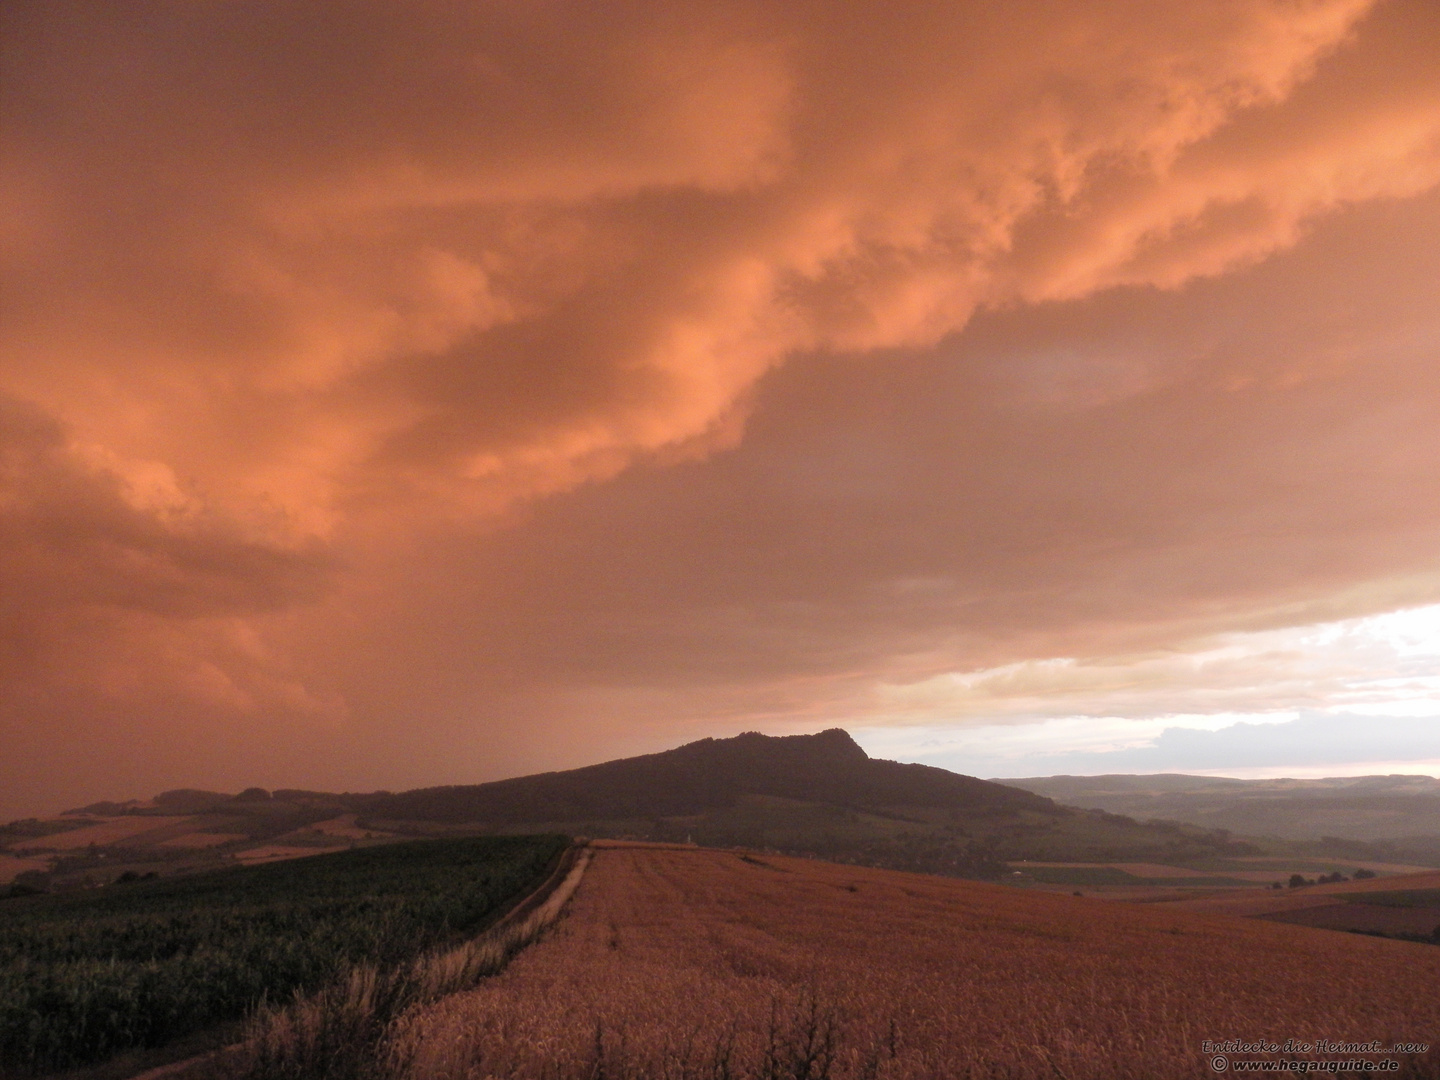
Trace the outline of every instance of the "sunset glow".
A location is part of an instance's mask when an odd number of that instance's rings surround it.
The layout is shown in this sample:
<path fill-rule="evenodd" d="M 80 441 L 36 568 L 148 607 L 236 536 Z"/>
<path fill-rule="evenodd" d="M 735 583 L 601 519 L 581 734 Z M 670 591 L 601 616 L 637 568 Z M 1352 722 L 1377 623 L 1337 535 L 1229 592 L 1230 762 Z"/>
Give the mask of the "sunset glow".
<path fill-rule="evenodd" d="M 361 790 L 472 782 L 659 750 L 698 736 L 850 728 L 871 752 L 993 776 L 1075 771 L 1376 771 L 1440 772 L 1440 9 L 1432 0 L 1224 0 L 1199 6 L 1110 0 L 862 4 L 124 3 L 21 2 L 0 8 L 0 749 L 0 819 L 178 787 Z M 1294 750 L 1250 751 L 1246 728 L 1213 754 L 1104 758 L 1243 723 L 1294 733 Z M 1370 758 L 1359 731 L 1377 717 L 1391 726 Z"/>

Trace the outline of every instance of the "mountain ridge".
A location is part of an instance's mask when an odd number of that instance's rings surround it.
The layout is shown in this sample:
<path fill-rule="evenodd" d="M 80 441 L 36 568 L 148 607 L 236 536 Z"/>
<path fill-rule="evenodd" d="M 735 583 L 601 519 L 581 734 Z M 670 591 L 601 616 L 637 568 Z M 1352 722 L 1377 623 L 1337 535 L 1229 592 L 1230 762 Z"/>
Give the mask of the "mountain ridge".
<path fill-rule="evenodd" d="M 481 821 L 508 824 L 603 818 L 670 817 L 732 807 L 742 795 L 768 796 L 863 809 L 890 806 L 975 808 L 986 805 L 1014 809 L 1053 810 L 1054 800 L 1019 789 L 927 766 L 870 758 L 848 733 L 836 727 L 813 735 L 771 736 L 749 731 L 728 739 L 704 738 L 667 751 L 609 761 L 576 769 L 542 773 L 473 785 L 447 785 L 376 797 L 364 807 L 370 817 L 422 821 Z"/>
<path fill-rule="evenodd" d="M 1004 873 L 1006 860 L 1154 862 L 1254 854 L 1257 849 L 1222 832 L 1169 823 L 1143 824 L 1115 814 L 1060 805 L 1044 795 L 930 766 L 872 758 L 841 728 L 810 735 L 771 736 L 751 731 L 727 739 L 703 738 L 668 750 L 571 769 L 474 784 L 363 794 L 250 788 L 235 795 L 180 788 L 139 803 L 93 805 L 83 812 L 161 818 L 152 830 L 120 829 L 127 865 L 137 872 L 208 860 L 280 857 L 338 844 L 384 842 L 405 837 L 540 832 L 769 850 L 842 862 L 956 876 L 995 878 Z M 15 852 L 54 846 L 55 874 L 78 879 L 110 865 L 106 851 L 72 851 L 75 841 L 31 840 L 29 827 L 11 829 Z M 202 856 L 180 851 L 181 834 L 201 836 Z"/>

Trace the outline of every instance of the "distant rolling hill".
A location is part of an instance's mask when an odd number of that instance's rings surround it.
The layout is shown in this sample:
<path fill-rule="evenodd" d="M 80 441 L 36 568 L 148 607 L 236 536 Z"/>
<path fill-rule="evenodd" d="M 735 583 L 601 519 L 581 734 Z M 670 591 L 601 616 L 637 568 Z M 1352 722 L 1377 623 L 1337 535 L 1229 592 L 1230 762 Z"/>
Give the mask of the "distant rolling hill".
<path fill-rule="evenodd" d="M 1142 820 L 1161 819 L 1302 843 L 1328 842 L 1331 847 L 1368 845 L 1378 853 L 1404 853 L 1408 859 L 1440 860 L 1440 780 L 1420 774 L 1313 779 L 1246 780 L 1173 774 L 1141 775 L 1120 774 L 1090 777 L 1060 776 L 1014 779 L 1000 781 L 1071 805 L 1127 815 Z"/>
<path fill-rule="evenodd" d="M 873 759 L 842 729 L 832 729 L 815 735 L 774 737 L 752 732 L 727 739 L 705 739 L 668 751 L 574 769 L 469 786 L 428 788 L 382 797 L 368 805 L 371 816 L 396 819 L 509 824 L 559 820 L 648 819 L 701 814 L 733 806 L 746 794 L 865 808 L 904 806 L 933 808 L 1053 811 L 1053 800 L 1023 790 L 927 766 Z"/>
<path fill-rule="evenodd" d="M 366 799 L 363 822 L 389 830 L 483 827 L 509 831 L 560 828 L 589 835 L 767 848 L 877 866 L 976 876 L 998 875 L 1007 859 L 1202 858 L 1244 849 L 1222 836 L 1184 827 L 1142 825 L 1123 817 L 1057 805 L 1048 797 L 928 766 L 873 759 L 843 730 L 834 729 L 814 735 L 775 737 L 750 732 L 726 740 L 705 739 L 668 751 L 576 769 L 477 785 L 425 789 Z"/>
<path fill-rule="evenodd" d="M 392 840 L 406 836 L 541 832 L 764 849 L 877 867 L 971 877 L 998 877 L 1009 860 L 1173 863 L 1259 853 L 1258 849 L 1217 832 L 1178 824 L 1144 824 L 1100 810 L 1063 806 L 1044 795 L 923 765 L 873 759 L 842 729 L 777 738 L 756 733 L 694 742 L 671 750 L 574 769 L 473 785 L 365 794 L 249 789 L 237 795 L 190 789 L 167 792 L 145 802 L 97 803 L 50 821 L 23 821 L 0 827 L 0 884 L 12 877 L 39 886 L 112 880 L 119 874 L 166 874 Z"/>

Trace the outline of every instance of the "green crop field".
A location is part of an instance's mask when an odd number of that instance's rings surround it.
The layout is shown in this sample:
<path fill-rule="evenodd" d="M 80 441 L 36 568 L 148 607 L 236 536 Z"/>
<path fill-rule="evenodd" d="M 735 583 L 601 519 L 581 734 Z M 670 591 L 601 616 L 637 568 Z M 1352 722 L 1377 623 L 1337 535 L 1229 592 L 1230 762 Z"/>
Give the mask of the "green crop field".
<path fill-rule="evenodd" d="M 473 838 L 413 842 L 358 849 L 256 867 L 107 887 L 101 891 L 0 900 L 0 1075 L 36 1074 L 99 1061 L 123 1049 L 156 1046 L 224 1021 L 240 1018 L 264 999 L 273 1001 L 327 984 L 356 963 L 392 965 L 424 950 L 479 932 L 519 897 L 539 884 L 570 842 L 566 837 L 550 835 Z"/>
<path fill-rule="evenodd" d="M 1440 907 L 1440 889 L 1413 889 L 1407 890 L 1360 892 L 1344 894 L 1343 899 L 1350 903 L 1378 906 L 1406 908 L 1423 908 Z"/>

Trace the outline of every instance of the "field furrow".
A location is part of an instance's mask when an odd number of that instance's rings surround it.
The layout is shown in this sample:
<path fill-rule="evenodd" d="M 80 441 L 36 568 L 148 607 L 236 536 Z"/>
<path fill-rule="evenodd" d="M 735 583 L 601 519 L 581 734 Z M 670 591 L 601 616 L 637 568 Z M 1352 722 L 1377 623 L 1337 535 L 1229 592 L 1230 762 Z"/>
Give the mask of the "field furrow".
<path fill-rule="evenodd" d="M 1096 901 L 934 877 L 721 851 L 611 848 L 600 851 L 567 916 L 551 937 L 521 955 L 504 974 L 407 1017 L 394 1039 L 395 1058 L 418 1078 L 725 1077 L 966 1077 L 1162 1078 L 1213 1075 L 1203 1040 L 1433 1041 L 1440 1028 L 1440 948 L 1271 923 Z M 1409 1075 L 1432 1075 L 1435 1060 L 1401 1055 Z"/>

